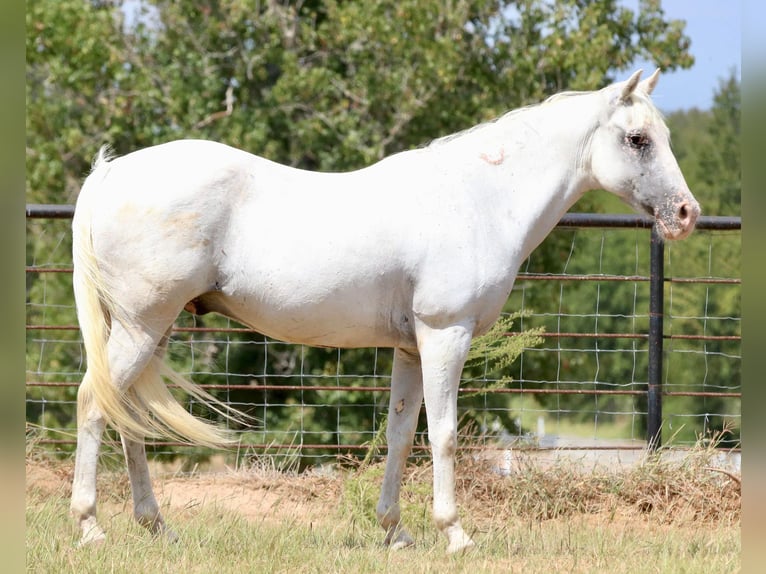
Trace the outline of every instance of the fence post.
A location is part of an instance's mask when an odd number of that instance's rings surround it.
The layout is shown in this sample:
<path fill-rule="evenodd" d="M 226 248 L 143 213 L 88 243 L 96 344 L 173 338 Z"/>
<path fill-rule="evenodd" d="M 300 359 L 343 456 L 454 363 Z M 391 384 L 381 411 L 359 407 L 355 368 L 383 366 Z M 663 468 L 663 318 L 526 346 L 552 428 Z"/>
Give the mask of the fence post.
<path fill-rule="evenodd" d="M 649 451 L 655 451 L 661 444 L 662 414 L 662 378 L 663 356 L 663 324 L 664 302 L 664 243 L 654 225 L 651 232 L 650 259 L 650 289 L 648 369 L 647 412 L 647 439 Z"/>

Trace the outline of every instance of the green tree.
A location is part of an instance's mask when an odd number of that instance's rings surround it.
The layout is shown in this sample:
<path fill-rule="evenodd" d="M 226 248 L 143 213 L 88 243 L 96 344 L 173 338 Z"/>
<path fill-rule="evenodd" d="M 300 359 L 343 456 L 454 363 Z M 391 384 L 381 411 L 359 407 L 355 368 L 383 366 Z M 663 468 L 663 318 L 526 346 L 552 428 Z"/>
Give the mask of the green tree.
<path fill-rule="evenodd" d="M 708 215 L 740 215 L 741 175 L 740 153 L 739 148 L 741 119 L 740 102 L 741 98 L 740 85 L 733 70 L 726 79 L 720 80 L 718 88 L 715 92 L 712 109 L 708 111 L 693 110 L 676 112 L 669 115 L 667 121 L 672 133 L 673 149 L 690 187 L 698 197 Z"/>
<path fill-rule="evenodd" d="M 674 147 L 690 187 L 699 198 L 705 213 L 712 215 L 741 215 L 740 114 L 740 85 L 733 70 L 727 78 L 720 80 L 711 111 L 690 110 L 669 115 L 668 122 L 674 135 Z M 741 362 L 734 358 L 740 353 L 737 341 L 718 340 L 701 343 L 674 341 L 675 349 L 688 352 L 678 356 L 685 359 L 669 362 L 665 375 L 665 384 L 681 389 L 733 392 L 741 391 Z M 741 299 L 739 287 L 713 284 L 683 289 L 681 295 L 672 298 L 670 330 L 674 333 L 698 335 L 740 336 Z M 668 254 L 669 270 L 677 276 L 696 276 L 741 277 L 741 235 L 737 233 L 698 234 L 684 250 L 683 257 L 673 257 L 673 250 Z M 705 434 L 729 428 L 732 433 L 725 438 L 724 445 L 739 442 L 740 424 L 736 414 L 740 412 L 739 398 L 702 398 L 688 397 L 667 401 L 668 418 L 682 420 L 681 414 L 698 414 L 703 423 L 684 430 L 686 434 Z"/>

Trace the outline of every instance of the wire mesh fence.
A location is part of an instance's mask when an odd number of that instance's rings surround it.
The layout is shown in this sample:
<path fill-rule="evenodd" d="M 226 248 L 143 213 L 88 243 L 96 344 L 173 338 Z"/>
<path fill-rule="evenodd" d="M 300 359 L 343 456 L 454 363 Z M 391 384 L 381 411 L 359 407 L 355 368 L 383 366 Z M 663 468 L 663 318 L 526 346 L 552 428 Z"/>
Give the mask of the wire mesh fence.
<path fill-rule="evenodd" d="M 587 449 L 597 448 L 638 449 L 646 447 L 650 304 L 650 240 L 645 219 L 604 216 L 595 221 L 570 215 L 522 266 L 505 311 L 523 311 L 507 336 L 542 326 L 542 344 L 525 348 L 520 357 L 501 374 L 479 369 L 464 372 L 458 412 L 472 433 L 493 444 L 546 448 Z M 378 444 L 387 407 L 392 357 L 391 349 L 324 349 L 288 344 L 267 338 L 225 318 L 212 315 L 195 316 L 185 313 L 177 319 L 166 356 L 175 369 L 258 421 L 252 428 L 234 428 L 240 438 L 239 452 L 267 456 L 299 456 L 305 465 L 346 454 L 361 455 Z M 664 247 L 664 349 L 662 353 L 662 430 L 665 442 L 687 445 L 725 430 L 722 445 L 737 446 L 739 438 L 741 392 L 739 222 L 708 218 L 688 240 Z M 71 285 L 70 209 L 28 209 L 27 270 L 27 422 L 38 447 L 67 452 L 73 450 L 77 387 L 86 367 L 77 323 Z M 156 456 L 205 451 L 157 440 L 148 447 Z M 425 421 L 422 415 L 414 453 L 426 449 Z M 191 411 L 208 416 L 196 403 L 180 396 Z"/>

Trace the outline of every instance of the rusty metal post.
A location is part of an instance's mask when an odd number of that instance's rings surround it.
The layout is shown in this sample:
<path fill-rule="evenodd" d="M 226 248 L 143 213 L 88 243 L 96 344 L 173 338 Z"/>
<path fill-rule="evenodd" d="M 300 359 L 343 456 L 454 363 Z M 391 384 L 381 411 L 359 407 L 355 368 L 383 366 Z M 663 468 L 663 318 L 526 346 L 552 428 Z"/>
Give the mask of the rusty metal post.
<path fill-rule="evenodd" d="M 662 415 L 662 382 L 663 360 L 663 325 L 664 303 L 664 243 L 654 226 L 651 232 L 650 261 L 650 294 L 648 355 L 647 426 L 647 439 L 649 450 L 654 451 L 661 445 Z"/>

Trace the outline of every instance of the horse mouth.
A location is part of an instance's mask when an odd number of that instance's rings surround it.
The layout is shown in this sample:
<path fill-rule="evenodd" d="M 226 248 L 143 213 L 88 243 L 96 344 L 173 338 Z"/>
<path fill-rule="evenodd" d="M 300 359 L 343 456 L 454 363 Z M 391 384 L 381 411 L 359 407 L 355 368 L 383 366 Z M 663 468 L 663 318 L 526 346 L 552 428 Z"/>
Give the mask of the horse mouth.
<path fill-rule="evenodd" d="M 640 210 L 643 211 L 652 217 L 655 218 L 657 217 L 657 210 L 655 210 L 655 208 L 648 204 L 644 203 L 640 203 L 639 206 Z"/>

